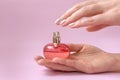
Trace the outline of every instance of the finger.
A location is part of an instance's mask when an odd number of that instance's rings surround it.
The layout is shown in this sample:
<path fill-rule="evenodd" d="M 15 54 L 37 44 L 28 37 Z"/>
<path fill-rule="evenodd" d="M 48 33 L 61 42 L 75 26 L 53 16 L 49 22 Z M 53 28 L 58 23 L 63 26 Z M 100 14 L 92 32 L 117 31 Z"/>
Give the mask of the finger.
<path fill-rule="evenodd" d="M 76 52 L 80 51 L 84 48 L 84 44 L 67 44 L 70 49 L 70 51 L 76 51 Z"/>
<path fill-rule="evenodd" d="M 108 24 L 108 22 L 106 16 L 105 18 L 106 14 L 100 14 L 95 16 L 89 17 L 87 17 L 77 21 L 75 23 L 71 23 L 69 26 L 72 28 L 77 28 L 85 26 L 96 26 L 97 25 Z"/>
<path fill-rule="evenodd" d="M 36 56 L 34 59 L 37 61 L 41 59 L 43 59 L 43 57 L 41 56 Z"/>
<path fill-rule="evenodd" d="M 55 58 L 54 57 L 53 62 L 64 65 L 72 67 L 78 70 L 79 71 L 83 71 L 83 73 L 86 69 L 86 67 L 84 67 L 88 65 L 84 65 L 86 64 L 81 60 L 82 61 L 78 60 L 66 59 L 59 58 Z"/>
<path fill-rule="evenodd" d="M 76 69 L 74 68 L 69 67 L 64 65 L 53 63 L 52 61 L 45 59 L 40 59 L 42 60 L 38 61 L 39 64 L 47 67 L 54 70 L 67 71 L 76 71 Z"/>
<path fill-rule="evenodd" d="M 73 14 L 75 12 L 81 8 L 81 7 L 92 4 L 96 2 L 95 0 L 90 0 L 82 2 L 78 4 L 77 4 L 68 10 L 59 18 L 54 22 L 58 25 L 59 25 L 61 21 L 67 18 Z"/>
<path fill-rule="evenodd" d="M 97 26 L 89 26 L 85 29 L 87 29 L 87 31 L 91 32 L 100 30 L 108 26 L 109 25 L 99 25 Z"/>
<path fill-rule="evenodd" d="M 77 61 L 69 59 L 56 58 L 55 57 L 52 61 L 55 63 L 56 63 L 68 66 L 73 67 L 75 66 Z"/>
<path fill-rule="evenodd" d="M 97 14 L 102 13 L 102 11 L 101 6 L 100 6 L 96 4 L 92 4 L 94 5 L 89 5 L 84 7 L 80 9 L 74 13 L 69 17 L 65 20 L 61 21 L 60 25 L 64 26 L 68 26 L 67 25 L 76 21 L 83 17 L 93 16 L 93 15 Z"/>

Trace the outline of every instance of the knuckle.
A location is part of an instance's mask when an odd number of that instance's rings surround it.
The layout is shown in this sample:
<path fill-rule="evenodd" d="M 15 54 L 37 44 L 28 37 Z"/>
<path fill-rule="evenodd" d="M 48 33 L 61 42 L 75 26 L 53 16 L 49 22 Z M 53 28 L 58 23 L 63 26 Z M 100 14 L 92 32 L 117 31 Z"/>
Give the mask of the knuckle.
<path fill-rule="evenodd" d="M 80 11 L 83 12 L 87 12 L 89 9 L 89 7 L 85 6 L 87 7 L 82 7 Z"/>
<path fill-rule="evenodd" d="M 80 8 L 80 4 L 79 3 L 75 5 L 74 4 L 73 8 L 78 9 Z"/>
<path fill-rule="evenodd" d="M 90 5 L 86 6 L 82 8 L 81 9 L 85 11 L 88 10 L 92 10 L 90 9 L 95 8 L 95 5 Z"/>
<path fill-rule="evenodd" d="M 92 5 L 85 6 L 81 8 L 81 11 L 84 12 L 89 12 L 96 11 L 100 10 L 101 12 L 101 7 L 100 6 L 96 4 L 92 4 Z"/>
<path fill-rule="evenodd" d="M 87 9 L 92 9 L 92 10 L 98 7 L 96 4 L 87 6 L 89 8 Z"/>
<path fill-rule="evenodd" d="M 88 9 L 87 5 L 86 7 L 82 7 L 81 10 L 82 11 L 86 11 Z"/>
<path fill-rule="evenodd" d="M 69 18 L 68 16 L 67 21 L 72 22 L 70 21 L 74 20 L 74 17 L 72 16 L 70 17 Z"/>

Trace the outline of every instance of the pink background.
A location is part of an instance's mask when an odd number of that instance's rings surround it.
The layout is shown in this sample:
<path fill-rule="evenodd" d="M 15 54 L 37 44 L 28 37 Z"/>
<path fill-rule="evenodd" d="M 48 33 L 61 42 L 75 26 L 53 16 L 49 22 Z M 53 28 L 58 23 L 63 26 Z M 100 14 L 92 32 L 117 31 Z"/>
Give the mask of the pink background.
<path fill-rule="evenodd" d="M 91 33 L 86 31 L 85 28 L 73 29 L 67 28 L 69 27 L 63 28 L 58 26 L 54 24 L 54 21 L 64 12 L 75 4 L 81 1 L 79 0 L 0 0 L 0 80 L 51 80 L 49 79 L 56 80 L 79 80 L 94 80 L 92 79 L 99 80 L 120 80 L 120 73 L 111 73 L 91 74 L 87 74 L 74 72 L 70 73 L 60 72 L 52 72 L 41 66 L 38 66 L 34 60 L 34 56 L 43 54 L 42 50 L 44 45 L 51 42 L 52 40 L 52 34 L 54 31 L 58 31 L 61 33 L 62 41 L 62 42 L 67 43 L 85 43 L 94 45 L 106 51 L 111 52 L 117 53 L 120 52 L 120 35 L 119 37 L 120 31 L 120 27 L 116 26 L 107 28 L 103 30 L 101 30 L 97 32 L 93 32 Z"/>

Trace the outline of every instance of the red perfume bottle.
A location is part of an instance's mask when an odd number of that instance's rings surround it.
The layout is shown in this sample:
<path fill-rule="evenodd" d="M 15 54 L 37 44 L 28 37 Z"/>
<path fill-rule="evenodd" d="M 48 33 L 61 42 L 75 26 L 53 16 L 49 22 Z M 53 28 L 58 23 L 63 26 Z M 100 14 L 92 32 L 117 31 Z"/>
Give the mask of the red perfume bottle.
<path fill-rule="evenodd" d="M 60 36 L 59 32 L 54 32 L 53 35 L 53 43 L 52 43 L 45 45 L 44 50 L 44 55 L 46 59 L 52 59 L 57 57 L 61 58 L 65 58 L 64 59 L 69 57 L 70 53 L 70 49 L 69 48 L 66 44 L 60 43 Z"/>

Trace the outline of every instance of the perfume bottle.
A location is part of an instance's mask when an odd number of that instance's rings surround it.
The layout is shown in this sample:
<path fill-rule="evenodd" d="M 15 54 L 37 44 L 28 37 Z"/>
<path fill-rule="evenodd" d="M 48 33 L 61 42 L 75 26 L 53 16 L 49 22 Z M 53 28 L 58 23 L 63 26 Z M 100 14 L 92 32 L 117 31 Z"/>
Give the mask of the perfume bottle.
<path fill-rule="evenodd" d="M 60 42 L 61 38 L 60 40 L 60 36 L 59 32 L 53 32 L 53 43 L 52 43 L 45 45 L 44 50 L 44 55 L 46 59 L 52 59 L 57 57 L 61 58 L 65 58 L 64 59 L 69 57 L 70 53 L 70 51 L 69 47 L 65 44 Z"/>

